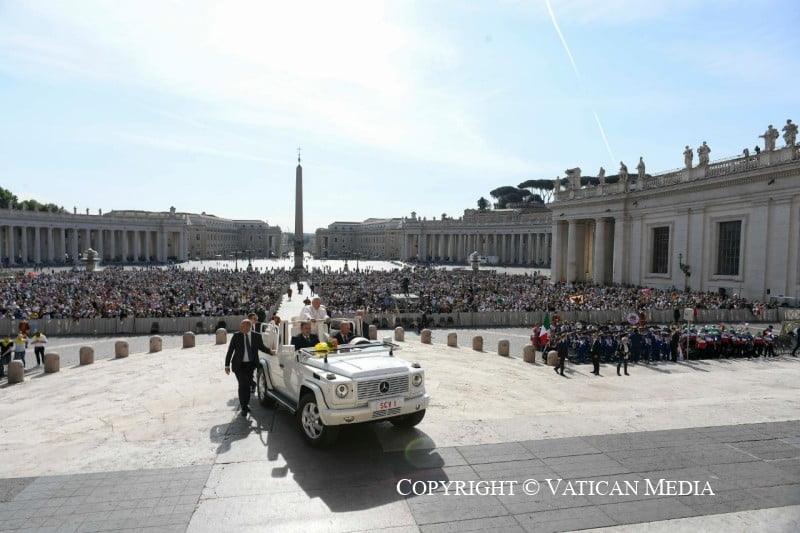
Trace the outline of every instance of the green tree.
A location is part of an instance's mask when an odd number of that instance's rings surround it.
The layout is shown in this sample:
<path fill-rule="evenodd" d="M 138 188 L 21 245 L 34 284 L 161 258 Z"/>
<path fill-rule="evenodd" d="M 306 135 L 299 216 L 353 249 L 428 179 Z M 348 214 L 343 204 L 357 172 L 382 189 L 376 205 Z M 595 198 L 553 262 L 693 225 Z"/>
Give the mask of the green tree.
<path fill-rule="evenodd" d="M 18 204 L 18 200 L 17 196 L 10 191 L 4 188 L 0 187 L 0 208 L 7 209 L 12 209 L 16 208 Z"/>
<path fill-rule="evenodd" d="M 530 191 L 534 197 L 537 195 L 541 198 L 544 203 L 548 203 L 552 200 L 552 196 L 554 188 L 554 180 L 550 179 L 532 179 L 520 183 L 518 187 Z"/>

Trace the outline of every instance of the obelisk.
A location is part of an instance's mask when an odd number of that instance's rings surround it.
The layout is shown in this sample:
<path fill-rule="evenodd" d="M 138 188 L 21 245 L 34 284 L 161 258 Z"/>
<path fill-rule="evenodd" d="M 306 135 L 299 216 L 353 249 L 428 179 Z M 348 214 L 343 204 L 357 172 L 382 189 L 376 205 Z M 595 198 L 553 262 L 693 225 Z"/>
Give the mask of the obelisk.
<path fill-rule="evenodd" d="M 302 169 L 300 155 L 300 148 L 298 148 L 298 164 L 296 168 L 295 224 L 294 239 L 294 270 L 299 271 L 303 271 L 303 220 Z"/>

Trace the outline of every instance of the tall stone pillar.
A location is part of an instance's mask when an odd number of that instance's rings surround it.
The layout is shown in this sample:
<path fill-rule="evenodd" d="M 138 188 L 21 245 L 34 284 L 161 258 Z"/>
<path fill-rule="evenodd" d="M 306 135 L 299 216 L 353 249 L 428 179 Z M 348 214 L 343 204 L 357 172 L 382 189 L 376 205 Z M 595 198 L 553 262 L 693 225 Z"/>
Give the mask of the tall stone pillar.
<path fill-rule="evenodd" d="M 7 227 L 7 249 L 9 261 L 9 265 L 16 265 L 16 257 L 15 234 L 15 227 L 12 225 Z"/>
<path fill-rule="evenodd" d="M 573 219 L 568 221 L 567 241 L 566 246 L 567 253 L 566 270 L 566 278 L 567 282 L 574 282 L 577 276 L 577 221 Z"/>
<path fill-rule="evenodd" d="M 36 264 L 41 264 L 41 228 L 37 226 L 33 226 L 34 238 L 34 252 L 33 257 Z"/>
<path fill-rule="evenodd" d="M 21 261 L 23 264 L 28 262 L 29 258 L 28 251 L 28 228 L 24 226 L 21 227 L 20 243 Z"/>
<path fill-rule="evenodd" d="M 147 230 L 143 232 L 144 240 L 144 249 L 145 261 L 148 262 L 151 260 L 151 232 Z"/>
<path fill-rule="evenodd" d="M 294 269 L 299 271 L 303 270 L 303 186 L 302 167 L 300 163 L 300 157 L 298 152 L 298 164 L 296 168 L 295 224 L 294 245 Z"/>
<path fill-rule="evenodd" d="M 59 254 L 58 261 L 61 262 L 65 262 L 66 251 L 67 241 L 67 232 L 66 228 L 62 227 L 58 231 L 60 235 L 58 253 Z"/>
<path fill-rule="evenodd" d="M 77 262 L 79 250 L 78 239 L 78 229 L 73 227 L 70 231 L 70 256 L 72 263 Z"/>
<path fill-rule="evenodd" d="M 128 232 L 125 228 L 120 231 L 121 257 L 121 262 L 125 264 L 128 260 L 129 250 L 129 241 Z"/>
<path fill-rule="evenodd" d="M 102 263 L 104 259 L 105 248 L 104 243 L 104 235 L 105 231 L 102 229 L 97 229 L 96 232 L 96 242 L 97 246 L 96 250 L 98 253 L 98 257 Z"/>
<path fill-rule="evenodd" d="M 593 257 L 593 282 L 597 284 L 605 284 L 606 280 L 605 266 L 606 264 L 606 247 L 607 231 L 606 220 L 601 217 L 595 220 L 594 248 Z"/>
<path fill-rule="evenodd" d="M 139 261 L 141 257 L 141 236 L 139 230 L 132 231 L 133 239 L 133 246 L 134 262 Z"/>
<path fill-rule="evenodd" d="M 54 253 L 55 255 L 54 241 L 55 229 L 49 226 L 45 228 L 47 240 L 47 260 L 50 264 L 54 262 Z"/>
<path fill-rule="evenodd" d="M 625 220 L 623 215 L 618 215 L 614 220 L 613 264 L 612 269 L 612 280 L 614 284 L 621 284 L 626 282 L 624 271 L 624 259 L 626 256 L 625 244 L 626 232 Z"/>

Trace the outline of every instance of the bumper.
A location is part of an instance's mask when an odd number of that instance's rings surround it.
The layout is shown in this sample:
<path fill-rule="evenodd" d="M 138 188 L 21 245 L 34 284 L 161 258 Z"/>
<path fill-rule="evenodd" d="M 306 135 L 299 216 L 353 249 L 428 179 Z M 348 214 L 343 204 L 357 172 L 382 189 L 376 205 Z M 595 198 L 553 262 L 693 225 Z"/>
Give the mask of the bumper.
<path fill-rule="evenodd" d="M 320 409 L 320 417 L 325 425 L 331 426 L 353 424 L 382 420 L 398 416 L 409 414 L 426 409 L 429 402 L 429 394 L 424 394 L 413 398 L 406 398 L 402 407 L 384 412 L 382 411 L 373 411 L 367 406 L 348 409 Z"/>

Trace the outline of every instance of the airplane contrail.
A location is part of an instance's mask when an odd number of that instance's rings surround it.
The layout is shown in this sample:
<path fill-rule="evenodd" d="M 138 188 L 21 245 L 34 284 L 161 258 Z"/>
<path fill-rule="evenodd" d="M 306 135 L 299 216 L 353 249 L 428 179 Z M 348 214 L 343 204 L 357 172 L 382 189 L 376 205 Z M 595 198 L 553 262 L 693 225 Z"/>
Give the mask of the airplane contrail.
<path fill-rule="evenodd" d="M 550 0 L 544 0 L 553 26 L 567 55 L 573 70 L 578 80 L 582 81 L 580 72 L 570 48 L 561 30 L 551 5 Z M 617 160 L 614 155 L 598 114 L 593 108 L 592 111 L 603 141 L 613 164 L 615 164 Z M 581 87 L 585 93 L 585 89 L 581 83 Z"/>

